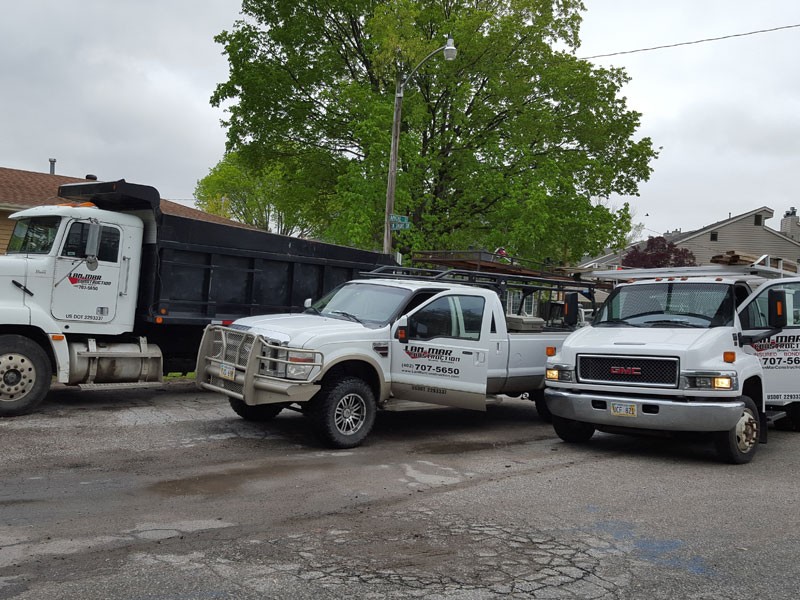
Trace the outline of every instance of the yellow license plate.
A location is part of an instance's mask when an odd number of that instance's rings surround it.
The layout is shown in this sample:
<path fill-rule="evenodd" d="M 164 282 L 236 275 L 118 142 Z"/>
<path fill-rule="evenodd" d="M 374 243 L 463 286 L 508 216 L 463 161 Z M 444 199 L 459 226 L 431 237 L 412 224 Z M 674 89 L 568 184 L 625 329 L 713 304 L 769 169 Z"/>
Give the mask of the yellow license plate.
<path fill-rule="evenodd" d="M 611 413 L 613 416 L 628 417 L 637 417 L 637 408 L 636 404 L 631 403 L 619 402 L 610 402 Z"/>
<path fill-rule="evenodd" d="M 236 371 L 235 366 L 223 363 L 221 363 L 219 369 L 220 373 L 220 377 L 231 381 L 235 380 Z"/>

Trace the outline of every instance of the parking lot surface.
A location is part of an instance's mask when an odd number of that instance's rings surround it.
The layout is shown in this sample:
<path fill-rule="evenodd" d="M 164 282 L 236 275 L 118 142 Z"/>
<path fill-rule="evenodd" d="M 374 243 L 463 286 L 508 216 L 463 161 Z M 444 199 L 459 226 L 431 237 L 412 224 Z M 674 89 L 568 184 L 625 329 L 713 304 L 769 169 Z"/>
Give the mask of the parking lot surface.
<path fill-rule="evenodd" d="M 0 421 L 0 598 L 40 599 L 371 598 L 504 598 L 793 599 L 798 597 L 800 434 L 772 430 L 752 463 L 738 467 L 719 463 L 710 445 L 697 441 L 597 435 L 588 445 L 575 446 L 562 443 L 527 401 L 509 400 L 483 414 L 447 409 L 380 414 L 366 445 L 344 452 L 320 447 L 303 416 L 286 410 L 270 423 L 249 423 L 238 418 L 220 395 L 199 392 L 187 382 L 160 387 L 100 392 L 56 391 L 37 414 Z"/>

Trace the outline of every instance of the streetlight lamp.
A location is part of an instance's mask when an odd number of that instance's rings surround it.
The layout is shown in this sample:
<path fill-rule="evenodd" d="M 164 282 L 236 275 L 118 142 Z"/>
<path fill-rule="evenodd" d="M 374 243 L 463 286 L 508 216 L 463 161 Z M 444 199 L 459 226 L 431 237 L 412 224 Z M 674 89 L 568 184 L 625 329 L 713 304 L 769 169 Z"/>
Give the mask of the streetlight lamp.
<path fill-rule="evenodd" d="M 445 60 L 450 61 L 455 59 L 457 52 L 452 36 L 449 36 L 445 45 L 432 51 L 405 77 L 401 77 L 397 79 L 391 141 L 391 146 L 387 187 L 383 250 L 384 254 L 391 254 L 392 237 L 390 220 L 394 209 L 400 128 L 403 94 L 405 85 L 426 61 L 439 52 L 443 52 Z"/>

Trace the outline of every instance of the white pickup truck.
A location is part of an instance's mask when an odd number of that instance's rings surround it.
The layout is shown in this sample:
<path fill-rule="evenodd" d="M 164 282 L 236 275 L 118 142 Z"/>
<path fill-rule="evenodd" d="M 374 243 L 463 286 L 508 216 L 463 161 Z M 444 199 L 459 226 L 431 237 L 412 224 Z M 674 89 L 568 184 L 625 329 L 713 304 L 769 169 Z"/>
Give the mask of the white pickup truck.
<path fill-rule="evenodd" d="M 548 359 L 546 399 L 556 433 L 567 442 L 580 443 L 588 441 L 596 430 L 615 433 L 652 432 L 707 432 L 714 440 L 720 457 L 733 464 L 750 462 L 760 442 L 766 442 L 768 420 L 800 431 L 800 277 L 763 280 L 773 270 L 700 267 L 677 272 L 663 270 L 661 276 L 620 285 L 610 294 L 591 324 L 569 336 L 558 353 Z M 762 284 L 751 293 L 754 274 Z"/>
<path fill-rule="evenodd" d="M 225 394 L 236 413 L 248 420 L 269 420 L 285 408 L 299 409 L 309 416 L 319 436 L 332 447 L 347 448 L 359 445 L 371 431 L 377 409 L 398 410 L 416 402 L 485 411 L 488 400 L 499 394 L 539 396 L 543 408 L 545 347 L 559 346 L 578 322 L 578 292 L 593 298 L 593 288 L 567 281 L 446 271 L 386 269 L 340 286 L 301 313 L 242 318 L 227 326 L 208 326 L 201 343 L 196 370 L 197 386 Z M 535 310 L 557 305 L 563 314 L 558 324 L 536 316 L 507 315 L 503 300 L 511 297 L 508 290 L 516 290 L 518 303 Z"/>

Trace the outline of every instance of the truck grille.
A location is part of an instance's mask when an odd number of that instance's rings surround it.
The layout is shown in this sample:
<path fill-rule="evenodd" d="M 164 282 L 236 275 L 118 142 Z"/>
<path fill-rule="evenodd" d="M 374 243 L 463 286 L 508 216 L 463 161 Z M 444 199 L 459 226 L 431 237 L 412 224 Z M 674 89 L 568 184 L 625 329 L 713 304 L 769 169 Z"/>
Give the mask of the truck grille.
<path fill-rule="evenodd" d="M 679 360 L 673 357 L 663 358 L 649 358 L 625 356 L 579 355 L 577 359 L 577 381 L 585 383 L 599 383 L 603 384 L 654 387 L 678 388 Z"/>
<path fill-rule="evenodd" d="M 254 342 L 255 336 L 244 332 L 225 329 L 215 329 L 211 349 L 212 353 L 211 356 L 221 361 L 243 367 L 245 367 Z"/>

